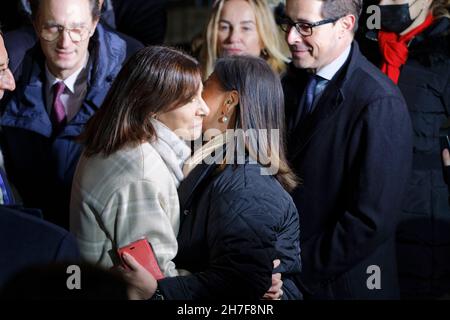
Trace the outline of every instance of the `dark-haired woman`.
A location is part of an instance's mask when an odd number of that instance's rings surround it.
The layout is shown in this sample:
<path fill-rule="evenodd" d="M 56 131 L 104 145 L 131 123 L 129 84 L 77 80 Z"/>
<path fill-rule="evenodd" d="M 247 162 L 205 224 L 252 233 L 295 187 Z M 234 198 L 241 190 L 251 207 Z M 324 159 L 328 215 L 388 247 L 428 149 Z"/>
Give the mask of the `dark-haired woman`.
<path fill-rule="evenodd" d="M 185 174 L 189 173 L 179 188 L 180 204 L 183 214 L 178 240 L 179 251 L 175 261 L 178 267 L 192 271 L 191 275 L 164 278 L 158 282 L 128 254 L 123 257 L 134 273 L 135 297 L 146 299 L 159 297 L 166 299 L 188 300 L 259 299 L 271 286 L 272 260 L 280 258 L 281 264 L 275 271 L 283 273 L 283 298 L 300 299 L 302 295 L 290 279 L 300 271 L 299 223 L 297 209 L 288 193 L 296 184 L 296 179 L 285 160 L 283 139 L 284 127 L 283 95 L 280 80 L 265 61 L 257 57 L 236 56 L 218 60 L 214 72 L 205 83 L 203 96 L 211 111 L 204 121 L 205 136 L 211 139 L 184 165 Z"/>
<path fill-rule="evenodd" d="M 172 260 L 176 254 L 180 212 L 177 188 L 183 178 L 182 165 L 191 153 L 190 149 L 183 140 L 189 141 L 198 138 L 201 134 L 203 118 L 209 111 L 201 96 L 202 86 L 199 64 L 195 59 L 178 51 L 163 47 L 149 47 L 141 50 L 128 61 L 115 80 L 101 108 L 89 122 L 82 138 L 85 144 L 85 149 L 77 167 L 73 184 L 71 202 L 71 230 L 77 238 L 82 257 L 86 261 L 107 268 L 111 267 L 118 262 L 117 249 L 141 238 L 146 238 L 152 245 L 163 273 L 167 276 L 179 275 Z"/>

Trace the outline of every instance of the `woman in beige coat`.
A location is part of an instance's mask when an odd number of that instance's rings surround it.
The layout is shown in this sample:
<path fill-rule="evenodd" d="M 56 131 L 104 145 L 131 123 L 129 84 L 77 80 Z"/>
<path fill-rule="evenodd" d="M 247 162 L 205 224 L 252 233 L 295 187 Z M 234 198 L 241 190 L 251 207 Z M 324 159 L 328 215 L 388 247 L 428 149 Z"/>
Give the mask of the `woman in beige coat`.
<path fill-rule="evenodd" d="M 117 249 L 141 238 L 146 238 L 152 245 L 163 273 L 167 276 L 179 275 L 172 260 L 178 251 L 177 238 L 179 223 L 179 204 L 177 188 L 183 178 L 182 165 L 190 155 L 190 149 L 183 140 L 188 141 L 198 138 L 201 134 L 203 117 L 210 111 L 201 97 L 202 87 L 200 67 L 195 59 L 178 51 L 162 47 L 149 47 L 141 50 L 129 60 L 118 75 L 101 108 L 89 122 L 82 137 L 85 149 L 77 167 L 72 188 L 70 228 L 77 238 L 83 260 L 107 268 L 118 264 Z"/>

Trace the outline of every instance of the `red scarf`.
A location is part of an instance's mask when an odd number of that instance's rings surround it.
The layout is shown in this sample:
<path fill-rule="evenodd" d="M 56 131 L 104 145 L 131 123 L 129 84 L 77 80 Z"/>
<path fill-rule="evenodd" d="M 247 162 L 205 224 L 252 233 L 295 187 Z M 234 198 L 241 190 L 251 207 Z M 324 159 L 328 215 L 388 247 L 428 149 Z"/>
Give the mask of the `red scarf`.
<path fill-rule="evenodd" d="M 422 32 L 433 23 L 434 17 L 430 13 L 422 24 L 401 36 L 393 32 L 380 31 L 378 35 L 379 45 L 383 60 L 381 68 L 382 72 L 386 74 L 397 85 L 400 74 L 400 67 L 406 63 L 408 56 L 408 44 L 414 37 Z"/>

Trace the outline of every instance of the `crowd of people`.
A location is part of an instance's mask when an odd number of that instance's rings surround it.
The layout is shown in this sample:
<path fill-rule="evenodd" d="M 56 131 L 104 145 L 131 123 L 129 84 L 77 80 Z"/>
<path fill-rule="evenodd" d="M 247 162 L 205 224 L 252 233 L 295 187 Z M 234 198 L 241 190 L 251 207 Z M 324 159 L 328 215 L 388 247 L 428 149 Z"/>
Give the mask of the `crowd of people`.
<path fill-rule="evenodd" d="M 113 298 L 213 301 L 232 299 L 258 300 L 369 299 L 438 299 L 450 294 L 450 206 L 448 185 L 450 177 L 450 0 L 285 0 L 274 6 L 265 0 L 215 0 L 203 37 L 187 52 L 164 46 L 165 1 L 151 2 L 153 6 L 116 0 L 24 0 L 16 2 L 24 20 L 0 36 L 0 233 L 3 256 L 0 260 L 0 298 L 26 298 L 25 283 L 30 284 L 29 272 L 42 274 L 28 298 L 84 298 L 63 291 L 55 282 L 62 281 L 63 264 L 85 267 L 90 275 L 85 297 Z M 159 280 L 131 255 L 118 250 L 140 238 L 150 243 L 164 277 Z M 374 6 L 378 29 L 367 23 L 366 8 Z M 151 12 L 160 19 L 147 19 Z M 39 292 L 44 280 L 49 284 Z"/>

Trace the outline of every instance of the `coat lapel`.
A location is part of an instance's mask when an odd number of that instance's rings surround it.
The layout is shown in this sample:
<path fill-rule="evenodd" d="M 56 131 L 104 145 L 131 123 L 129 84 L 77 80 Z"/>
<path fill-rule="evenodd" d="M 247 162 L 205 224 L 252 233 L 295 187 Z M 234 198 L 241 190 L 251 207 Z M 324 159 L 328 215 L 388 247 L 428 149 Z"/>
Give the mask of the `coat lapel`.
<path fill-rule="evenodd" d="M 284 87 L 285 93 L 286 119 L 288 120 L 287 127 L 290 134 L 296 130 L 295 126 L 297 122 L 297 118 L 301 115 L 302 110 L 300 110 L 302 104 L 303 92 L 307 82 L 306 73 L 304 75 L 296 74 L 298 75 L 293 75 L 295 83 L 296 83 L 295 87 Z M 298 92 L 298 88 L 303 88 L 300 94 Z"/>

